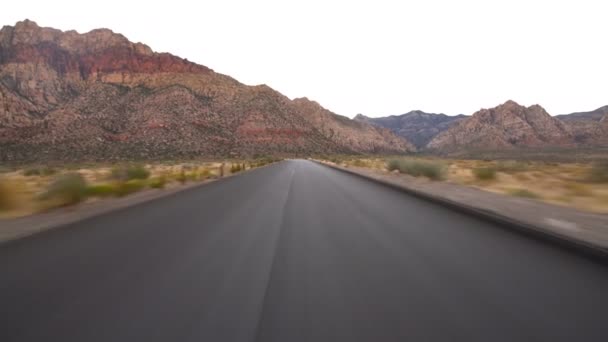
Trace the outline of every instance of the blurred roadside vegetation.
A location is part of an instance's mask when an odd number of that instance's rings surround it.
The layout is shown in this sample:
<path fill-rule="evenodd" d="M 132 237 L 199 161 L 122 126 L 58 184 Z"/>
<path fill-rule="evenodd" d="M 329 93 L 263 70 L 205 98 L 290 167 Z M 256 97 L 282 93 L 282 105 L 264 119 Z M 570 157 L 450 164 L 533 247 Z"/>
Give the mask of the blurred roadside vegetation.
<path fill-rule="evenodd" d="M 0 168 L 0 218 L 17 217 L 61 207 L 71 206 L 82 202 L 123 197 L 148 189 L 159 191 L 189 183 L 200 182 L 216 179 L 267 165 L 282 160 L 277 158 L 259 157 L 255 159 L 243 160 L 168 162 L 104 164 L 88 163 L 64 165 L 25 165 Z"/>
<path fill-rule="evenodd" d="M 368 169 L 375 172 L 401 174 L 405 177 L 412 176 L 411 181 L 443 181 L 478 188 L 483 190 L 506 195 L 533 199 L 586 211 L 601 213 L 608 213 L 608 159 L 590 160 L 584 159 L 580 162 L 567 161 L 557 161 L 553 158 L 533 160 L 529 158 L 519 159 L 461 159 L 414 154 L 403 156 L 356 156 L 342 155 L 320 156 L 314 159 L 330 162 L 343 167 Z"/>

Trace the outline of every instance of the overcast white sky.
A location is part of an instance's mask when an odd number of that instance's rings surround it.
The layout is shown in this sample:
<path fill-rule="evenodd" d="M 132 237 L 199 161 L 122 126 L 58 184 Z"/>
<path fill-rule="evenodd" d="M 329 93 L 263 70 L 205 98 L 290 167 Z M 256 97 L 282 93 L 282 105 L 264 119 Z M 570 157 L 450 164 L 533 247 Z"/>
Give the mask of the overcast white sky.
<path fill-rule="evenodd" d="M 231 76 L 246 84 L 266 84 L 292 98 L 305 96 L 340 114 L 352 117 L 358 113 L 374 116 L 401 114 L 413 109 L 450 114 L 471 114 L 481 108 L 491 107 L 510 99 L 525 105 L 539 103 L 552 114 L 589 110 L 608 104 L 608 0 L 576 0 L 503 0 L 338 1 L 240 0 L 195 1 L 101 1 L 20 0 L 3 3 L 0 12 L 0 25 L 11 25 L 27 17 L 40 25 L 83 32 L 104 26 L 150 46 L 156 51 L 170 52 Z"/>

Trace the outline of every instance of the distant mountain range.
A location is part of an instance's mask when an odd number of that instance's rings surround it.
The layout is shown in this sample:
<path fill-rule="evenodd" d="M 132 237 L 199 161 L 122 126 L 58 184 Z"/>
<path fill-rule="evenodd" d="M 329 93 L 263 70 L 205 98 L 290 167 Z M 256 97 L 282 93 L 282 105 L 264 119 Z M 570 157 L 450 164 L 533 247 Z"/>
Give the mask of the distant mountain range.
<path fill-rule="evenodd" d="M 386 117 L 372 118 L 359 114 L 354 119 L 358 121 L 370 123 L 378 126 L 387 128 L 410 141 L 419 149 L 423 149 L 435 136 L 451 127 L 458 122 L 466 118 L 466 115 L 449 116 L 444 114 L 436 114 L 428 113 L 418 110 L 414 110 L 402 115 L 395 115 Z"/>
<path fill-rule="evenodd" d="M 451 116 L 414 111 L 398 116 L 371 118 L 359 114 L 354 119 L 387 128 L 415 144 L 418 149 L 433 152 L 447 153 L 466 150 L 500 150 L 522 148 L 550 148 L 563 147 L 568 148 L 583 147 L 608 146 L 608 106 L 589 112 L 574 113 L 565 115 L 551 116 L 539 105 L 524 107 L 512 101 L 507 102 L 492 109 L 483 109 L 470 116 L 463 115 Z"/>
<path fill-rule="evenodd" d="M 0 161 L 99 160 L 199 157 L 249 157 L 259 155 L 304 156 L 335 153 L 356 154 L 390 153 L 401 154 L 416 151 L 447 153 L 466 150 L 500 150 L 537 148 L 608 146 L 608 105 L 593 111 L 552 117 L 539 105 L 525 107 L 511 101 L 490 109 L 483 109 L 470 116 L 462 115 L 452 116 L 414 111 L 401 115 L 374 119 L 359 114 L 353 119 L 333 113 L 315 102 L 304 98 L 291 100 L 266 85 L 248 86 L 206 67 L 167 53 L 157 53 L 143 43 L 133 43 L 123 36 L 106 29 L 97 29 L 84 34 L 41 27 L 28 19 L 13 26 L 4 26 L 0 31 Z"/>
<path fill-rule="evenodd" d="M 267 86 L 247 86 L 205 67 L 167 53 L 156 53 L 144 44 L 131 42 L 121 35 L 106 29 L 98 29 L 84 34 L 40 27 L 34 22 L 26 20 L 11 26 L 4 26 L 0 32 L 0 161 L 89 160 L 110 160 L 143 158 L 215 157 L 269 155 L 307 155 L 325 153 L 403 153 L 415 150 L 411 144 L 388 130 L 332 113 L 315 102 L 305 99 L 291 100 Z"/>

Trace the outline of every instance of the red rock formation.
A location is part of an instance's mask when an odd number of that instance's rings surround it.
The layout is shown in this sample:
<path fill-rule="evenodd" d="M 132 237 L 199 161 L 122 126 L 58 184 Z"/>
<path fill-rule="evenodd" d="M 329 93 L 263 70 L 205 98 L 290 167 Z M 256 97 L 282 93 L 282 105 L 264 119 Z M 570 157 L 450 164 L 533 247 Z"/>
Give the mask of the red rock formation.
<path fill-rule="evenodd" d="M 495 150 L 517 148 L 571 147 L 575 145 L 572 134 L 565 124 L 559 120 L 550 116 L 539 104 L 527 108 L 512 101 L 507 102 L 492 109 L 483 109 L 477 112 L 472 116 L 457 123 L 431 140 L 426 147 L 439 151 L 446 152 L 465 149 L 472 150 Z"/>
<path fill-rule="evenodd" d="M 215 73 L 211 69 L 172 55 L 155 53 L 144 44 L 130 42 L 123 36 L 106 29 L 101 29 L 82 34 L 72 31 L 64 32 L 50 28 L 42 28 L 28 20 L 0 29 L 0 160 L 176 158 L 181 157 L 272 154 L 358 153 L 381 152 L 401 153 L 409 150 L 410 144 L 388 132 L 336 115 L 319 106 L 291 100 L 267 86 L 246 86 L 227 76 Z"/>

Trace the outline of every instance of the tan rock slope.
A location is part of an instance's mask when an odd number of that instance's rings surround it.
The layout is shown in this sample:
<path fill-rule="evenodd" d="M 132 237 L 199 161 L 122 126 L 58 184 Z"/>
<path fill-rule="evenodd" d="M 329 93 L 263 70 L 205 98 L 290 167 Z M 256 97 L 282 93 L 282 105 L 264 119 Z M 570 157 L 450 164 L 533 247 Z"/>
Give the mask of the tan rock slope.
<path fill-rule="evenodd" d="M 144 44 L 131 42 L 123 36 L 106 29 L 98 29 L 84 34 L 41 27 L 28 20 L 0 29 L 0 161 L 40 160 L 109 159 L 244 156 L 271 154 L 298 155 L 302 156 L 318 153 L 402 153 L 413 149 L 411 144 L 387 130 L 334 114 L 315 103 L 304 99 L 291 100 L 267 86 L 246 86 L 227 76 L 217 73 L 206 67 L 166 53 L 156 53 Z"/>
<path fill-rule="evenodd" d="M 428 149 L 443 152 L 449 152 L 457 150 L 497 150 L 523 148 L 572 147 L 576 145 L 573 135 L 565 123 L 551 116 L 539 105 L 524 107 L 512 101 L 507 102 L 494 108 L 480 110 L 470 117 L 459 122 L 447 130 L 441 133 L 431 140 L 427 146 Z"/>

